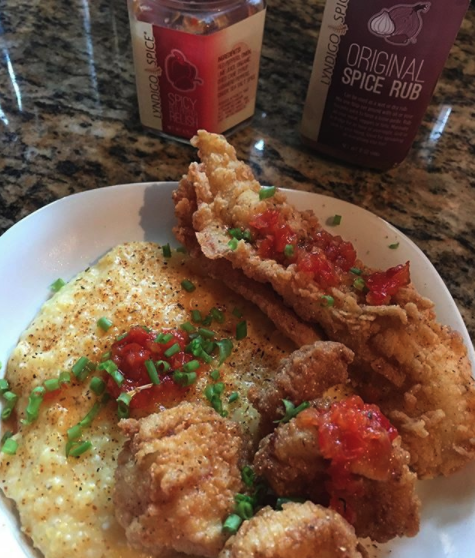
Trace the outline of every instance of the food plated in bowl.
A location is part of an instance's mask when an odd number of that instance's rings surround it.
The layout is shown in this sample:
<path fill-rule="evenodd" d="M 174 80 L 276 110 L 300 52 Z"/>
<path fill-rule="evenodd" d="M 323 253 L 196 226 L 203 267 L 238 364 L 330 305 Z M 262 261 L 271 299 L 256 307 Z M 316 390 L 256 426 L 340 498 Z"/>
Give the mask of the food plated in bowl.
<path fill-rule="evenodd" d="M 29 255 L 34 262 L 33 255 L 43 248 L 43 260 L 39 262 L 41 272 L 33 274 L 35 280 L 25 286 L 26 300 L 22 301 L 22 292 L 10 302 L 19 311 L 11 315 L 18 324 L 6 337 L 0 358 L 5 363 L 20 333 L 26 328 L 44 299 L 49 296 L 48 287 L 59 276 L 69 281 L 77 272 L 88 267 L 112 247 L 125 241 L 156 240 L 162 245 L 173 244 L 171 229 L 175 223 L 170 198 L 176 185 L 157 185 L 122 186 L 76 196 L 58 203 L 56 215 L 54 205 L 30 218 L 31 229 L 27 220 L 2 238 L 2 243 L 12 237 L 11 246 L 17 241 L 21 245 L 22 233 L 31 239 L 30 230 L 41 230 L 41 234 L 34 240 L 39 242 L 22 250 L 30 251 Z M 421 265 L 423 278 L 432 280 L 431 288 L 435 294 L 423 292 L 439 303 L 442 314 L 446 310 L 446 319 L 455 329 L 464 332 L 464 328 L 454 304 L 434 270 L 417 249 L 399 233 L 374 216 L 347 204 L 319 196 L 289 193 L 304 205 L 313 205 L 322 222 L 335 215 L 343 216 L 337 231 L 356 243 L 361 254 L 370 251 L 367 262 L 374 267 L 388 267 L 409 259 L 414 269 Z M 408 548 L 417 549 L 418 555 L 437 556 L 431 534 L 440 517 L 435 509 L 433 516 L 422 515 L 422 529 L 417 537 L 407 542 Z M 358 230 L 365 230 L 369 226 L 381 233 L 358 245 Z M 283 336 L 263 317 L 259 317 L 273 333 L 270 343 L 266 341 L 266 345 L 278 346 Z M 6 269 L 11 269 L 16 260 L 4 251 Z M 61 431 L 61 449 L 67 441 L 66 431 Z M 104 334 L 95 330 L 96 320 L 90 319 L 95 334 L 103 338 Z M 451 521 L 447 519 L 445 534 L 450 537 Z M 458 507 L 455 501 L 448 506 L 455 514 Z M 400 242 L 398 250 L 391 250 L 388 245 Z M 392 556 L 397 555 L 399 541 L 393 548 Z M 35 219 L 43 220 L 43 228 L 34 223 Z M 173 256 L 178 262 L 182 255 L 174 251 Z M 91 400 L 84 408 L 85 413 L 93 405 Z M 45 232 L 45 224 L 50 224 L 49 237 Z M 16 281 L 14 275 L 7 280 L 10 285 Z M 457 478 L 453 477 L 446 482 L 457 484 Z M 224 313 L 228 316 L 234 308 L 228 307 Z M 58 293 L 55 297 L 65 296 L 68 290 Z M 291 348 L 282 346 L 281 351 L 289 352 Z M 84 230 L 84 219 L 91 225 Z M 464 545 L 463 536 L 456 544 Z M 112 331 L 114 338 L 122 332 Z M 186 310 L 178 321 L 185 319 Z M 237 323 L 229 321 L 233 329 Z M 15 524 L 12 520 L 9 527 L 14 528 Z M 233 330 L 227 337 L 236 335 Z M 424 290 L 423 282 L 418 289 Z M 78 419 L 83 416 L 78 410 Z M 94 525 L 102 530 L 103 525 Z M 211 302 L 207 311 L 214 306 Z M 19 548 L 15 551 L 21 556 Z M 384 555 L 384 548 L 379 552 Z"/>

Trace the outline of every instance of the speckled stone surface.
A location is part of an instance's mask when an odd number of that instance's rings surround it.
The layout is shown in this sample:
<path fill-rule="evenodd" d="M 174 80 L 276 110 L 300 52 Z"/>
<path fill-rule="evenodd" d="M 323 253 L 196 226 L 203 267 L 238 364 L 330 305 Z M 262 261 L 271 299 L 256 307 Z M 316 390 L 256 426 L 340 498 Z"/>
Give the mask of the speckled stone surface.
<path fill-rule="evenodd" d="M 188 146 L 159 138 L 143 130 L 139 122 L 126 6 L 124 0 L 0 0 L 0 234 L 31 212 L 67 194 L 119 183 L 179 179 L 195 153 Z M 323 159 L 302 146 L 298 131 L 317 39 L 317 22 L 322 16 L 322 1 L 269 0 L 256 115 L 251 125 L 231 137 L 241 157 L 249 162 L 261 182 L 327 194 L 355 203 L 379 215 L 407 234 L 432 260 L 458 304 L 473 339 L 475 335 L 475 45 L 475 11 L 472 7 L 464 22 L 415 143 L 406 161 L 394 170 L 382 174 Z"/>

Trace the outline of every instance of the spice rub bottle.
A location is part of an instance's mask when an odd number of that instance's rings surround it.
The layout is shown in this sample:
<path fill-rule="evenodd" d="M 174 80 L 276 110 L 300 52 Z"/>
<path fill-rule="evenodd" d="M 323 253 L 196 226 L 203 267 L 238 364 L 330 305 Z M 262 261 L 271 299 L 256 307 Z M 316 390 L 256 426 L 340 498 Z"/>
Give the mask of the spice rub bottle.
<path fill-rule="evenodd" d="M 327 0 L 304 110 L 301 131 L 304 143 L 323 153 L 351 162 L 379 169 L 388 169 L 402 162 L 410 149 L 469 4 L 469 0 L 443 0 L 399 2 L 395 0 Z"/>
<path fill-rule="evenodd" d="M 249 121 L 254 113 L 265 16 L 265 0 L 128 0 L 129 11 L 140 116 L 143 125 L 163 135 L 188 141 L 200 127 L 217 133 L 228 133 Z"/>

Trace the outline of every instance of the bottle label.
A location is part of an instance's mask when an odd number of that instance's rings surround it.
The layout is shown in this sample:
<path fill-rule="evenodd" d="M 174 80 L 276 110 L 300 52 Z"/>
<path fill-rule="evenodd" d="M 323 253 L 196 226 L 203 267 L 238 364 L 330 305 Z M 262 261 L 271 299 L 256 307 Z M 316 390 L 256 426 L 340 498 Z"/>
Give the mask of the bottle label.
<path fill-rule="evenodd" d="M 190 138 L 201 128 L 218 133 L 223 133 L 251 117 L 254 113 L 265 16 L 265 9 L 248 18 L 210 35 L 197 35 L 153 25 L 138 21 L 131 21 L 131 27 L 137 87 L 141 122 L 147 126 L 174 136 Z"/>
<path fill-rule="evenodd" d="M 439 0 L 401 3 L 396 0 L 327 0 L 303 116 L 302 133 L 305 137 L 335 150 L 375 160 L 399 162 L 403 160 L 414 138 L 468 6 L 468 0 L 454 0 L 450 2 Z"/>

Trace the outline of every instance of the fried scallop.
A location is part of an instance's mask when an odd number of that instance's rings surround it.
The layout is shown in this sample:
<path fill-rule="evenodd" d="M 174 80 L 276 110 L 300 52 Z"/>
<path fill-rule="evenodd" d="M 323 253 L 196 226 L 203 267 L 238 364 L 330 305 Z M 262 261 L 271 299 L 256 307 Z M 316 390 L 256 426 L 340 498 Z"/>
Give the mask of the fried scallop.
<path fill-rule="evenodd" d="M 213 558 L 221 551 L 226 539 L 222 529 L 222 523 L 231 512 L 234 505 L 233 495 L 243 490 L 240 472 L 242 453 L 242 441 L 236 424 L 222 417 L 211 408 L 197 404 L 183 403 L 176 407 L 138 420 L 129 419 L 121 421 L 120 425 L 128 440 L 119 456 L 115 479 L 114 502 L 117 520 L 125 530 L 128 542 L 134 548 L 145 551 L 157 557 L 173 557 L 177 552 Z"/>
<path fill-rule="evenodd" d="M 297 406 L 306 401 L 311 401 L 322 397 L 327 390 L 335 385 L 345 383 L 348 377 L 347 369 L 353 358 L 353 352 L 340 343 L 333 342 L 317 341 L 316 343 L 302 347 L 282 360 L 273 382 L 261 388 L 251 388 L 248 395 L 250 401 L 259 412 L 261 416 L 261 432 L 268 434 L 273 428 L 273 421 L 280 419 L 284 416 L 282 400 L 287 399 Z"/>
<path fill-rule="evenodd" d="M 357 459 L 344 463 L 340 462 L 336 464 L 327 458 L 322 451 L 319 430 L 312 417 L 313 409 L 309 409 L 287 423 L 279 425 L 274 432 L 262 440 L 254 460 L 255 472 L 266 480 L 278 496 L 308 498 L 317 503 L 332 503 L 351 521 L 358 537 L 369 537 L 376 542 L 385 542 L 398 536 L 413 536 L 418 533 L 420 501 L 415 492 L 416 475 L 409 470 L 409 453 L 401 448 L 401 437 L 395 438 L 388 446 L 374 447 L 380 418 L 375 416 L 374 428 L 367 428 L 369 444 Z M 354 438 L 355 431 L 351 427 L 335 442 L 344 445 L 350 436 Z M 324 410 L 330 406 L 323 400 L 317 413 L 325 417 Z M 342 423 L 328 423 L 329 431 L 337 431 Z M 345 451 L 356 451 L 355 443 L 349 443 Z"/>
<path fill-rule="evenodd" d="M 358 542 L 353 529 L 338 513 L 309 502 L 283 504 L 283 511 L 275 511 L 269 507 L 264 508 L 248 521 L 244 522 L 237 534 L 229 539 L 218 558 L 363 558 L 357 548 Z"/>
<path fill-rule="evenodd" d="M 412 467 L 422 479 L 451 474 L 475 458 L 475 384 L 467 351 L 460 334 L 437 322 L 433 303 L 419 294 L 409 280 L 409 262 L 392 268 L 389 275 L 370 268 L 356 258 L 353 248 L 344 240 L 325 231 L 312 211 L 297 211 L 278 189 L 272 196 L 260 196 L 261 187 L 249 167 L 237 159 L 235 149 L 221 136 L 200 130 L 192 142 L 199 150 L 200 163 L 192 163 L 183 181 L 193 185 L 194 210 L 191 219 L 196 238 L 204 255 L 211 260 L 226 260 L 252 280 L 270 285 L 302 320 L 319 325 L 330 340 L 343 343 L 356 354 L 350 376 L 357 390 L 365 400 L 377 404 L 401 432 L 404 447 L 410 452 Z M 387 281 L 383 297 L 375 296 L 375 291 L 365 292 L 369 275 L 377 283 L 383 275 Z M 261 250 L 262 246 L 276 245 L 277 237 L 266 233 L 270 215 L 275 219 L 275 227 L 279 226 L 280 249 Z M 252 241 L 240 240 L 236 246 L 229 246 L 230 230 L 237 228 L 250 233 Z M 287 236 L 295 247 L 301 263 L 283 255 Z M 362 276 L 356 286 L 351 266 L 355 266 Z M 332 304 L 323 304 L 324 297 L 331 297 Z"/>

